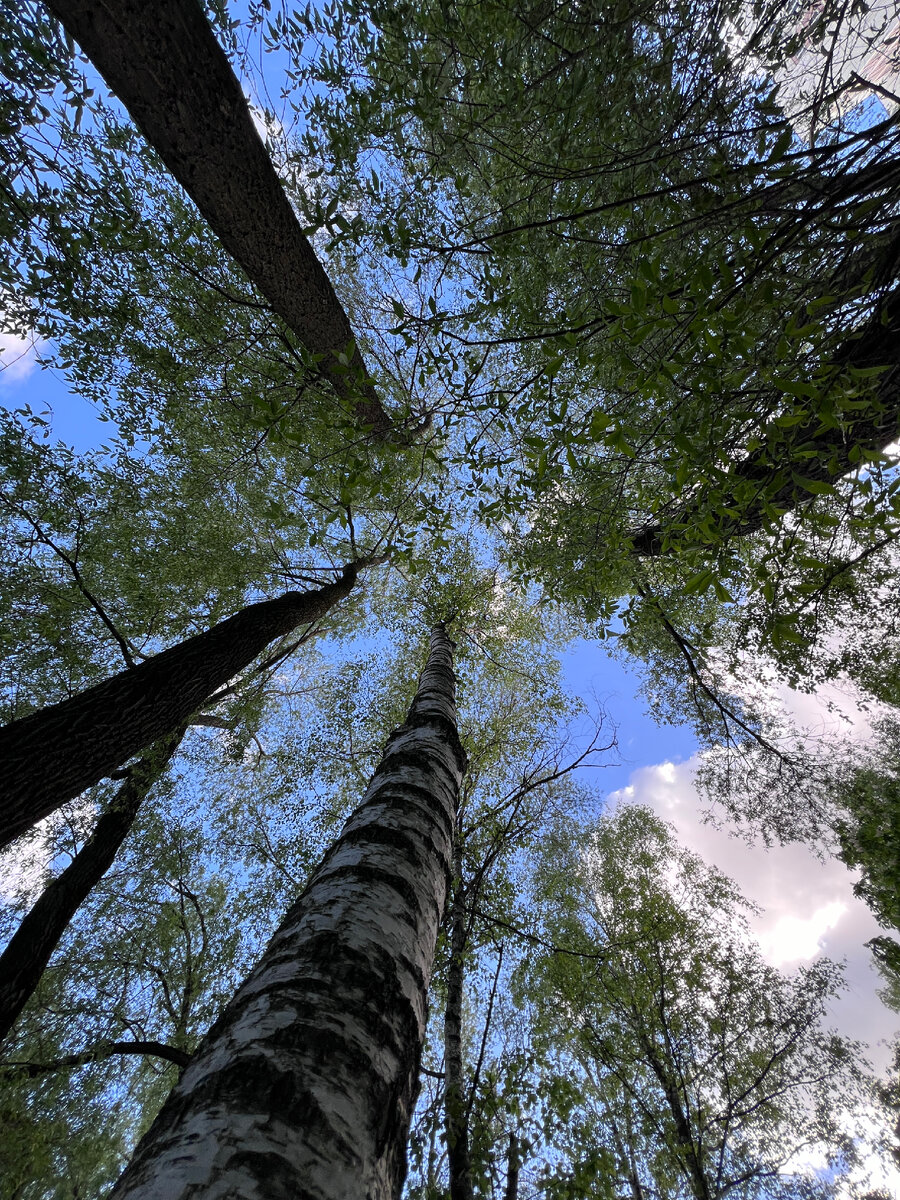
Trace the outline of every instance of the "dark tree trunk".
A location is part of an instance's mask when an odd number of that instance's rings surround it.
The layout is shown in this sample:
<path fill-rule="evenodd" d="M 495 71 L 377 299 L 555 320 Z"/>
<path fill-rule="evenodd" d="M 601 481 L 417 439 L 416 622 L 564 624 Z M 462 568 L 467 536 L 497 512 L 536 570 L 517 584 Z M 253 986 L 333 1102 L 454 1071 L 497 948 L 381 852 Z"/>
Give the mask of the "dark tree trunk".
<path fill-rule="evenodd" d="M 183 728 L 152 748 L 150 752 L 130 769 L 128 777 L 99 819 L 90 837 L 65 870 L 47 886 L 22 922 L 0 958 L 0 1042 L 6 1037 L 37 985 L 53 952 L 77 910 L 108 869 L 131 826 L 144 799 L 175 753 L 184 733 Z"/>
<path fill-rule="evenodd" d="M 253 121 L 242 89 L 197 0 L 49 0 L 48 5 L 124 104 L 139 129 L 193 201 L 229 253 L 310 352 L 323 355 L 323 367 L 340 395 L 352 399 L 357 417 L 379 434 L 387 433 L 391 423 L 372 386 L 347 317 L 292 208 Z M 337 355 L 350 353 L 349 369 L 337 361 Z"/>
<path fill-rule="evenodd" d="M 406 1140 L 415 1097 L 426 1022 L 426 992 L 450 877 L 456 803 L 465 759 L 457 734 L 451 643 L 441 625 L 432 634 L 431 651 L 405 725 L 393 733 L 362 802 L 290 910 L 261 959 L 201 1045 L 113 1193 L 116 1200 L 211 1200 L 215 1197 L 264 1197 L 268 1200 L 391 1200 L 399 1195 L 406 1172 Z"/>
<path fill-rule="evenodd" d="M 657 1053 L 649 1036 L 642 1032 L 640 1038 L 645 1060 L 655 1075 L 664 1093 L 673 1121 L 676 1142 L 682 1152 L 684 1167 L 690 1189 L 696 1200 L 712 1200 L 713 1192 L 704 1169 L 700 1139 L 695 1136 L 681 1100 L 678 1083 L 671 1078 L 664 1064 Z"/>
<path fill-rule="evenodd" d="M 518 1194 L 518 1185 L 520 1162 L 519 1144 L 516 1132 L 512 1131 L 509 1135 L 507 1158 L 506 1183 L 504 1194 L 504 1200 L 517 1200 Z"/>
<path fill-rule="evenodd" d="M 457 854 L 454 861 L 454 881 L 450 911 L 451 936 L 450 959 L 447 978 L 447 997 L 444 1018 L 445 1068 L 444 1108 L 450 1187 L 450 1200 L 474 1200 L 471 1170 L 467 1103 L 463 1075 L 462 1026 L 462 1008 L 464 984 L 464 959 L 466 940 L 466 917 L 460 860 Z"/>
<path fill-rule="evenodd" d="M 794 477 L 833 484 L 855 468 L 847 455 L 856 445 L 877 453 L 900 435 L 900 292 L 894 291 L 884 300 L 863 328 L 844 342 L 833 359 L 836 381 L 844 370 L 882 369 L 871 411 L 856 414 L 839 427 L 823 429 L 820 413 L 813 412 L 791 431 L 789 442 L 780 439 L 774 447 L 765 444 L 742 460 L 734 463 L 722 486 L 735 488 L 734 496 L 719 495 L 714 512 L 706 505 L 702 494 L 671 515 L 668 521 L 636 532 L 632 538 L 633 553 L 646 558 L 666 553 L 666 537 L 669 526 L 689 526 L 671 530 L 676 544 L 690 539 L 690 523 L 699 516 L 711 517 L 723 539 L 746 536 L 758 531 L 767 522 L 767 507 L 791 511 L 812 496 Z M 728 515 L 727 509 L 738 509 L 739 516 Z M 751 503 L 744 498 L 750 489 Z"/>
<path fill-rule="evenodd" d="M 155 1041 L 104 1042 L 90 1049 L 47 1062 L 24 1061 L 20 1062 L 11 1061 L 0 1064 L 0 1071 L 11 1074 L 20 1074 L 32 1078 L 61 1070 L 70 1069 L 102 1061 L 117 1056 L 155 1057 L 173 1063 L 183 1069 L 190 1061 L 191 1056 L 188 1052 L 167 1044 Z"/>
<path fill-rule="evenodd" d="M 5 845 L 70 799 L 101 780 L 127 760 L 180 727 L 219 689 L 255 659 L 268 644 L 302 624 L 317 620 L 350 592 L 357 576 L 358 564 L 349 564 L 338 581 L 306 593 L 295 592 L 249 606 L 204 633 L 191 638 L 71 698 L 38 711 L 0 729 L 0 846 Z"/>

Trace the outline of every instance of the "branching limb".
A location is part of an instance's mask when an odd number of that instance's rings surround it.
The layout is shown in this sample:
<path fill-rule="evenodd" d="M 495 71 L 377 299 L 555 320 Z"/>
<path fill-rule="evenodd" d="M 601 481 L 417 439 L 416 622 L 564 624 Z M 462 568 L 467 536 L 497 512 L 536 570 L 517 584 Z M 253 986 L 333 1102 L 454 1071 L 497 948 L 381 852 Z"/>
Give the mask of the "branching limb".
<path fill-rule="evenodd" d="M 157 1041 L 104 1042 L 93 1048 L 44 1063 L 28 1061 L 11 1061 L 0 1064 L 0 1072 L 22 1074 L 32 1078 L 58 1070 L 75 1068 L 92 1063 L 106 1060 L 111 1057 L 121 1055 L 144 1055 L 160 1058 L 184 1068 L 190 1063 L 191 1055 L 175 1047 Z"/>

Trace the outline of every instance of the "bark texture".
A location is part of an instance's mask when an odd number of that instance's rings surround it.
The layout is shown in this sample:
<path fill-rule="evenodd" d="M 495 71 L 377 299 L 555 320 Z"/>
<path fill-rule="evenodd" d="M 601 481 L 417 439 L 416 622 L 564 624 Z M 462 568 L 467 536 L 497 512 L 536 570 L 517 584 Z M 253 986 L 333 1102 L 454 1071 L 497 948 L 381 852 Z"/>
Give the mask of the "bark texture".
<path fill-rule="evenodd" d="M 399 1196 L 406 1170 L 406 1144 L 426 1023 L 426 991 L 450 877 L 456 803 L 465 760 L 456 729 L 452 646 L 442 626 L 433 632 L 430 654 L 405 725 L 393 733 L 362 802 L 286 916 L 258 964 L 210 1031 L 114 1190 L 115 1200 L 335 1200 L 386 1200 Z"/>
<path fill-rule="evenodd" d="M 253 121 L 242 89 L 197 0 L 49 0 L 48 5 L 128 110 L 136 125 L 192 200 L 229 253 L 310 352 L 323 355 L 323 367 L 339 395 L 352 399 L 357 417 L 382 436 L 392 425 L 377 397 L 358 349 L 352 349 L 349 368 L 336 359 L 356 345 L 350 322 L 299 223 Z"/>
<path fill-rule="evenodd" d="M 900 435 L 900 291 L 892 291 L 861 330 L 846 340 L 833 359 L 836 378 L 845 369 L 884 368 L 878 380 L 873 409 L 855 416 L 846 426 L 822 430 L 820 417 L 814 411 L 792 431 L 789 453 L 781 440 L 776 451 L 765 444 L 733 466 L 729 480 L 736 490 L 733 498 L 726 494 L 717 498 L 715 520 L 724 537 L 742 537 L 756 532 L 765 524 L 767 505 L 789 511 L 810 498 L 810 492 L 794 479 L 794 472 L 809 480 L 834 483 L 855 468 L 847 455 L 855 445 L 877 453 Z M 665 554 L 668 525 L 687 525 L 698 515 L 711 515 L 702 495 L 674 514 L 666 524 L 655 524 L 636 532 L 632 538 L 632 552 L 645 558 Z M 739 488 L 745 495 L 748 485 L 755 491 L 752 503 L 739 499 Z M 795 460 L 786 467 L 778 465 L 787 457 Z M 730 516 L 727 509 L 742 510 L 742 515 Z M 681 530 L 675 530 L 675 538 L 685 536 Z"/>
<path fill-rule="evenodd" d="M 466 940 L 466 917 L 460 860 L 457 854 L 454 863 L 454 881 L 450 911 L 451 952 L 447 978 L 447 996 L 444 1019 L 445 1067 L 444 1107 L 450 1189 L 450 1200 L 474 1200 L 471 1166 L 466 1091 L 463 1078 L 462 1015 L 464 980 L 464 959 Z"/>
<path fill-rule="evenodd" d="M 5 845 L 64 803 L 99 781 L 137 753 L 176 730 L 220 688 L 254 660 L 268 644 L 303 624 L 319 619 L 353 588 L 359 565 L 349 563 L 338 580 L 314 591 L 286 593 L 277 599 L 250 605 L 223 622 L 69 699 L 43 709 L 0 729 L 0 845 Z"/>
<path fill-rule="evenodd" d="M 5 1039 L 40 980 L 49 960 L 76 911 L 109 868 L 134 821 L 142 802 L 175 753 L 184 733 L 183 728 L 153 747 L 149 753 L 131 768 L 127 778 L 99 819 L 91 835 L 66 869 L 47 886 L 25 917 L 0 958 L 0 1041 Z"/>

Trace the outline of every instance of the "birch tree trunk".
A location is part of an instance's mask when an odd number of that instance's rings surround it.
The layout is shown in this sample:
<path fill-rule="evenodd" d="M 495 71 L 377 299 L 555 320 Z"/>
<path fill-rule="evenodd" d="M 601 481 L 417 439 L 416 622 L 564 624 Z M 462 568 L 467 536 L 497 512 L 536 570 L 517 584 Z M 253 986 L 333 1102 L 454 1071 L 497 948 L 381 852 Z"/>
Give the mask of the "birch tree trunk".
<path fill-rule="evenodd" d="M 696 1137 L 678 1089 L 685 1087 L 683 1079 L 673 1078 L 676 1073 L 669 1071 L 657 1052 L 649 1035 L 641 1029 L 639 1037 L 645 1060 L 655 1075 L 664 1093 L 674 1125 L 675 1140 L 682 1153 L 683 1168 L 688 1185 L 696 1200 L 713 1200 L 713 1190 L 705 1172 L 702 1158 L 700 1133 Z"/>
<path fill-rule="evenodd" d="M 398 1196 L 405 1176 L 408 1127 L 417 1092 L 419 1064 L 426 1023 L 426 992 L 449 882 L 457 798 L 465 760 L 456 729 L 452 645 L 442 625 L 433 631 L 429 657 L 405 724 L 393 733 L 361 804 L 288 913 L 259 962 L 207 1036 L 114 1190 L 114 1200 L 356 1200 L 388 1200 Z"/>
<path fill-rule="evenodd" d="M 307 349 L 324 357 L 323 368 L 338 393 L 352 400 L 357 418 L 383 436 L 392 425 L 378 398 L 355 341 L 349 320 L 301 227 L 253 121 L 242 89 L 197 0 L 49 0 L 48 5 L 128 110 L 136 125 L 195 204 L 223 245 Z M 350 364 L 339 363 L 338 354 L 347 354 Z"/>
<path fill-rule="evenodd" d="M 463 1073 L 462 1030 L 462 1009 L 464 978 L 464 958 L 466 939 L 464 892 L 458 853 L 454 859 L 454 879 L 450 912 L 451 948 L 447 979 L 447 997 L 444 1017 L 445 1073 L 444 1108 L 450 1190 L 450 1200 L 474 1200 L 471 1170 L 468 1119 Z"/>
<path fill-rule="evenodd" d="M 338 580 L 314 591 L 287 593 L 276 599 L 251 605 L 205 632 L 193 637 L 66 700 L 40 710 L 0 729 L 0 846 L 4 846 L 67 801 L 101 780 L 131 757 L 179 728 L 222 686 L 253 661 L 268 644 L 299 626 L 319 619 L 351 591 L 361 563 L 347 565 Z"/>
<path fill-rule="evenodd" d="M 184 735 L 184 728 L 156 745 L 134 766 L 105 811 L 101 814 L 91 835 L 66 869 L 47 886 L 22 921 L 0 958 L 0 1043 L 6 1037 L 36 987 L 58 943 L 79 907 L 109 868 L 132 825 L 144 799 L 175 753 Z"/>

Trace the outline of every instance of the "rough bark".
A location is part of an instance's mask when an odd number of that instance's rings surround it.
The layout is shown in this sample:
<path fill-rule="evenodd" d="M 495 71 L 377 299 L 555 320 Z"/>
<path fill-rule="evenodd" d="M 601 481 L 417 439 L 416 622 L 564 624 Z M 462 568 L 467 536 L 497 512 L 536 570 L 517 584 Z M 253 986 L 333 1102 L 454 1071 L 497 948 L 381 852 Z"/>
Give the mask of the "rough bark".
<path fill-rule="evenodd" d="M 193 201 L 223 245 L 311 354 L 323 355 L 323 368 L 338 393 L 353 402 L 357 418 L 383 436 L 392 424 L 379 401 L 355 341 L 350 322 L 299 223 L 253 121 L 242 89 L 197 0 L 49 0 L 48 5 L 128 110 L 136 125 Z M 350 353 L 349 365 L 339 363 L 337 355 Z"/>
<path fill-rule="evenodd" d="M 0 958 L 0 1041 L 5 1039 L 24 1006 L 36 988 L 51 956 L 78 908 L 110 867 L 146 796 L 175 753 L 185 731 L 181 729 L 161 741 L 130 769 L 128 776 L 98 820 L 92 834 L 62 873 L 48 885 L 22 921 Z"/>
<path fill-rule="evenodd" d="M 462 1034 L 462 1008 L 464 984 L 464 956 L 466 940 L 466 917 L 459 859 L 457 854 L 454 863 L 454 882 L 450 909 L 451 943 L 447 982 L 447 996 L 444 1019 L 445 1068 L 444 1110 L 451 1200 L 474 1200 L 474 1194 L 471 1169 L 468 1120 L 463 1071 Z"/>
<path fill-rule="evenodd" d="M 755 488 L 755 497 L 750 504 L 726 493 L 716 497 L 716 511 L 711 515 L 702 495 L 674 513 L 666 523 L 649 526 L 632 535 L 632 552 L 644 558 L 665 554 L 667 531 L 673 526 L 689 526 L 694 517 L 712 515 L 723 539 L 746 536 L 758 531 L 766 521 L 768 505 L 788 512 L 810 498 L 810 492 L 795 480 L 794 473 L 817 482 L 835 483 L 855 468 L 848 455 L 855 445 L 877 453 L 900 435 L 900 290 L 889 295 L 861 331 L 846 340 L 832 360 L 836 379 L 844 369 L 885 368 L 878 380 L 872 410 L 855 416 L 847 426 L 822 430 L 820 417 L 814 412 L 793 429 L 789 449 L 779 440 L 777 452 L 765 444 L 733 466 L 729 482 L 737 489 Z M 672 531 L 677 541 L 691 535 L 679 528 Z M 729 516 L 727 509 L 738 509 L 743 515 Z"/>
<path fill-rule="evenodd" d="M 359 563 L 346 566 L 338 580 L 314 591 L 286 593 L 279 598 L 247 606 L 234 616 L 77 695 L 5 726 L 0 732 L 0 845 L 5 845 L 67 801 L 101 780 L 131 757 L 177 729 L 219 689 L 255 659 L 268 644 L 302 624 L 319 619 L 349 593 L 357 577 Z"/>
<path fill-rule="evenodd" d="M 456 729 L 452 646 L 442 626 L 432 636 L 431 651 L 406 723 L 392 735 L 362 802 L 290 910 L 257 965 L 205 1039 L 115 1189 L 114 1200 L 235 1200 L 259 1196 L 269 1200 L 385 1200 L 399 1196 L 406 1170 L 406 1144 L 426 1023 L 426 991 L 450 877 L 456 802 L 465 760 Z"/>

